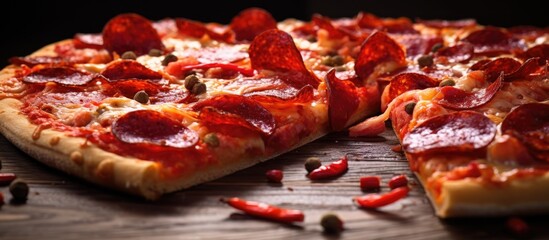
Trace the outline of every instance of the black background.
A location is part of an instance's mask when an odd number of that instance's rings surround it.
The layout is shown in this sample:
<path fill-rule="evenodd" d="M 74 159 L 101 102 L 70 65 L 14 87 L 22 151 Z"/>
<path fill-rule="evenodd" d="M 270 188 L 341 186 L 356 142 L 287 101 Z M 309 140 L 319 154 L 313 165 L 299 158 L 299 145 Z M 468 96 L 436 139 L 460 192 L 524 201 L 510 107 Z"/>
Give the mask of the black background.
<path fill-rule="evenodd" d="M 159 20 L 166 17 L 182 17 L 207 22 L 229 23 L 232 17 L 245 8 L 250 7 L 260 7 L 269 11 L 278 21 L 288 18 L 295 18 L 309 21 L 312 14 L 317 13 L 330 17 L 353 17 L 360 11 L 369 12 L 381 17 L 396 17 L 405 16 L 413 19 L 452 19 L 475 18 L 479 24 L 506 27 L 520 25 L 548 26 L 548 13 L 539 0 L 500 1 L 466 0 L 443 1 L 349 0 L 296 0 L 292 1 L 256 0 L 235 0 L 229 1 L 197 0 L 187 1 L 181 0 L 169 1 L 163 0 L 147 1 L 143 0 L 83 1 L 63 1 L 59 0 L 34 2 L 15 0 L 2 2 L 0 47 L 0 67 L 8 64 L 8 57 L 26 55 L 49 43 L 72 37 L 76 33 L 99 33 L 108 20 L 119 13 L 134 12 L 153 20 Z"/>

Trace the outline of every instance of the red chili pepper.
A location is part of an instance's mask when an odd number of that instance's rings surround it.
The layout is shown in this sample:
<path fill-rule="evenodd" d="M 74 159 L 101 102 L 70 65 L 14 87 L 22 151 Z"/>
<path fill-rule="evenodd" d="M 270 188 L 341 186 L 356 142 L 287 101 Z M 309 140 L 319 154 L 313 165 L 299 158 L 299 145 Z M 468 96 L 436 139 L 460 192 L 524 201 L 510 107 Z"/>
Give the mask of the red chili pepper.
<path fill-rule="evenodd" d="M 308 178 L 312 180 L 318 180 L 332 178 L 337 177 L 343 174 L 347 171 L 348 167 L 348 160 L 346 156 L 344 156 L 339 160 L 328 165 L 325 165 L 318 168 L 312 171 L 308 174 Z"/>
<path fill-rule="evenodd" d="M 245 212 L 250 215 L 258 217 L 272 220 L 286 223 L 299 222 L 304 222 L 304 215 L 300 210 L 287 209 L 263 203 L 244 200 L 239 198 L 234 197 L 227 199 L 222 198 L 220 201 L 226 203 L 235 208 Z"/>
<path fill-rule="evenodd" d="M 360 188 L 364 190 L 372 190 L 379 189 L 380 187 L 380 177 L 378 176 L 365 176 L 360 178 Z"/>
<path fill-rule="evenodd" d="M 366 208 L 377 208 L 385 206 L 395 202 L 404 197 L 408 195 L 409 189 L 408 187 L 400 187 L 394 189 L 387 193 L 381 194 L 369 194 L 362 196 L 354 197 L 353 201 L 361 207 Z"/>
<path fill-rule="evenodd" d="M 270 182 L 279 183 L 282 181 L 283 177 L 283 172 L 280 170 L 274 169 L 272 170 L 268 170 L 266 173 L 266 177 Z"/>
<path fill-rule="evenodd" d="M 392 178 L 391 178 L 388 184 L 391 189 L 394 189 L 400 187 L 407 186 L 408 182 L 408 180 L 405 175 L 398 175 L 400 176 L 396 176 Z"/>
<path fill-rule="evenodd" d="M 218 67 L 223 69 L 236 71 L 244 75 L 245 76 L 253 76 L 254 74 L 254 70 L 252 69 L 244 68 L 238 65 L 229 63 L 201 63 L 203 64 L 198 64 L 183 66 L 181 70 L 184 74 L 185 73 L 194 69 L 208 69 Z"/>
<path fill-rule="evenodd" d="M 5 186 L 9 185 L 12 181 L 16 179 L 16 175 L 13 173 L 0 173 L 0 186 Z"/>

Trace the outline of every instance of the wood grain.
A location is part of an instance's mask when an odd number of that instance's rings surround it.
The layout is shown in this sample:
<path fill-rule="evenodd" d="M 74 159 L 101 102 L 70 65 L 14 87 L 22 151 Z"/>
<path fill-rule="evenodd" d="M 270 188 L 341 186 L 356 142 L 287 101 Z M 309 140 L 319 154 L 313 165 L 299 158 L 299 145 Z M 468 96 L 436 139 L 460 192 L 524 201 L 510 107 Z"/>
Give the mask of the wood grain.
<path fill-rule="evenodd" d="M 348 138 L 345 133 L 334 133 L 274 159 L 217 180 L 165 196 L 157 202 L 150 202 L 93 185 L 43 165 L 18 150 L 0 135 L 0 159 L 3 165 L 2 172 L 13 172 L 29 183 L 31 190 L 28 201 L 24 204 L 10 203 L 11 194 L 6 186 L 0 188 L 7 202 L 0 210 L 0 239 L 112 239 L 133 238 L 156 239 L 368 239 L 510 239 L 514 238 L 505 228 L 505 218 L 484 218 L 441 220 L 436 217 L 423 191 L 409 170 L 407 162 L 403 155 L 392 151 L 391 147 L 398 143 L 391 129 L 379 137 L 369 138 Z M 374 211 L 358 209 L 351 201 L 353 196 L 364 194 L 359 187 L 359 177 L 366 175 L 379 175 L 385 184 L 393 175 L 406 174 L 413 185 L 410 195 L 401 201 Z M 247 216 L 220 202 L 219 198 L 232 196 L 303 210 L 306 216 L 303 224 L 288 225 L 267 221 Z M 304 161 L 309 157 L 316 156 L 326 163 L 339 159 L 346 154 L 349 158 L 349 171 L 341 177 L 331 181 L 312 182 L 305 177 Z M 345 231 L 339 236 L 325 235 L 318 221 L 326 212 L 335 212 L 345 221 Z M 547 216 L 523 217 L 531 228 L 533 238 L 549 238 Z M 276 168 L 284 170 L 283 184 L 269 184 L 264 177 L 265 171 Z M 382 192 L 389 189 L 384 186 Z"/>

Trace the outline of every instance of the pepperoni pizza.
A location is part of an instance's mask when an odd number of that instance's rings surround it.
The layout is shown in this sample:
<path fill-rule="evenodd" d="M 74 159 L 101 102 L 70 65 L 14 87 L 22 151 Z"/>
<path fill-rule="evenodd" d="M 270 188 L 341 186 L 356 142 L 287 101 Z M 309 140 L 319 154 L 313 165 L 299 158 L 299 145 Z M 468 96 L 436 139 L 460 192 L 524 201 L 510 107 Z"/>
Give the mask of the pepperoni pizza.
<path fill-rule="evenodd" d="M 333 131 L 348 131 L 351 136 L 373 136 L 385 130 L 385 121 L 390 120 L 412 169 L 417 175 L 440 217 L 526 213 L 549 211 L 549 114 L 549 79 L 548 75 L 549 31 L 533 27 L 500 28 L 484 26 L 471 19 L 454 21 L 436 20 L 418 20 L 414 22 L 407 18 L 382 18 L 362 12 L 352 18 L 333 19 L 317 14 L 308 21 L 289 19 L 278 22 L 267 12 L 253 7 L 241 12 L 228 24 L 206 23 L 180 18 L 151 21 L 137 14 L 123 14 L 115 17 L 106 24 L 101 34 L 76 34 L 74 38 L 50 45 L 29 56 L 11 58 L 11 65 L 2 71 L 0 81 L 0 130 L 13 143 L 37 159 L 51 166 L 96 183 L 143 196 L 150 199 L 220 177 L 289 151 Z"/>

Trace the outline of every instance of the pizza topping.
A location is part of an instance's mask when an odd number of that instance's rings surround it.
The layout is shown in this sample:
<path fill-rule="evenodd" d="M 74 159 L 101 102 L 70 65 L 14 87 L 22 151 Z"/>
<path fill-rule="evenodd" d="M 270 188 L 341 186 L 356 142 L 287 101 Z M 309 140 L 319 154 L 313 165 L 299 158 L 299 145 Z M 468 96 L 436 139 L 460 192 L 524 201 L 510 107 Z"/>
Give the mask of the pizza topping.
<path fill-rule="evenodd" d="M 512 166 L 522 165 L 527 166 L 532 164 L 534 160 L 528 149 L 520 140 L 513 136 L 506 134 L 500 135 L 502 136 L 497 136 L 495 140 L 488 146 L 487 151 L 487 158 L 490 162 L 494 162 L 507 165 Z"/>
<path fill-rule="evenodd" d="M 415 102 L 410 102 L 408 103 L 404 106 L 404 108 L 405 112 L 410 115 L 413 115 L 414 109 L 417 103 Z"/>
<path fill-rule="evenodd" d="M 164 46 L 160 37 L 149 20 L 137 14 L 121 14 L 110 20 L 105 26 L 102 33 L 104 47 L 110 52 L 123 53 L 127 51 L 133 51 L 138 55 L 143 55 L 148 53 L 152 49 L 158 49 L 163 50 Z"/>
<path fill-rule="evenodd" d="M 136 55 L 133 51 L 127 51 L 123 53 L 120 57 L 121 59 L 136 60 L 137 56 Z"/>
<path fill-rule="evenodd" d="M 381 183 L 380 177 L 378 176 L 364 176 L 360 178 L 360 188 L 365 191 L 377 190 L 380 189 Z"/>
<path fill-rule="evenodd" d="M 420 68 L 429 67 L 433 65 L 434 63 L 433 56 L 431 55 L 421 55 L 417 60 L 418 65 Z"/>
<path fill-rule="evenodd" d="M 548 74 L 548 70 L 546 64 L 542 62 L 540 58 L 536 57 L 532 58 L 526 60 L 520 67 L 513 72 L 504 75 L 504 80 L 507 82 L 518 80 L 532 79 L 538 77 L 542 77 L 542 78 Z"/>
<path fill-rule="evenodd" d="M 440 90 L 444 97 L 438 101 L 438 105 L 439 104 L 447 108 L 458 110 L 470 109 L 474 108 L 479 107 L 489 102 L 495 95 L 502 86 L 503 71 L 498 78 L 486 88 L 476 91 L 472 92 L 468 92 L 454 87 L 446 86 L 441 88 Z"/>
<path fill-rule="evenodd" d="M 357 89 L 353 82 L 349 80 L 341 80 L 336 77 L 334 68 L 326 74 L 326 80 L 328 96 L 328 113 L 332 130 L 339 131 L 343 130 L 347 126 L 348 122 L 359 106 L 359 101 L 357 97 Z"/>
<path fill-rule="evenodd" d="M 309 157 L 311 158 L 307 158 L 304 165 L 307 172 L 309 173 L 316 169 L 321 167 L 322 165 L 322 164 L 319 158 L 315 157 Z"/>
<path fill-rule="evenodd" d="M 89 48 L 98 50 L 103 49 L 103 40 L 102 35 L 98 34 L 76 34 L 73 39 L 73 42 L 74 48 L 79 49 Z"/>
<path fill-rule="evenodd" d="M 281 183 L 281 182 L 283 178 L 283 173 L 281 170 L 275 169 L 271 169 L 273 170 L 268 170 L 265 174 L 268 181 L 274 183 Z"/>
<path fill-rule="evenodd" d="M 516 108 L 508 114 L 503 121 L 501 127 L 502 133 L 516 136 L 528 146 L 536 151 L 540 152 L 539 156 L 543 156 L 541 152 L 545 153 L 544 160 L 549 160 L 547 153 L 549 152 L 549 104 L 537 103 L 530 103 L 528 104 L 524 104 Z"/>
<path fill-rule="evenodd" d="M 435 54 L 435 56 L 438 62 L 459 63 L 466 63 L 473 58 L 474 52 L 474 48 L 472 44 L 465 42 L 449 47 L 444 47 L 438 50 Z"/>
<path fill-rule="evenodd" d="M 88 58 L 82 57 L 73 57 L 49 56 L 29 56 L 27 57 L 13 57 L 9 59 L 9 63 L 16 65 L 25 65 L 29 67 L 33 67 L 37 65 L 43 65 L 64 66 L 68 66 L 72 65 L 76 63 L 83 63 Z"/>
<path fill-rule="evenodd" d="M 218 137 L 216 133 L 208 133 L 204 136 L 203 140 L 205 143 L 212 147 L 216 147 L 219 146 L 220 142 Z"/>
<path fill-rule="evenodd" d="M 205 93 L 207 89 L 207 85 L 201 82 L 197 82 L 199 83 L 194 84 L 190 92 L 195 95 L 199 95 Z"/>
<path fill-rule="evenodd" d="M 234 31 L 236 40 L 239 41 L 251 41 L 258 35 L 263 32 L 267 30 L 273 29 L 277 29 L 277 24 L 276 20 L 272 17 L 270 13 L 262 9 L 258 8 L 250 8 L 242 11 L 236 16 L 232 20 L 229 26 L 232 31 Z"/>
<path fill-rule="evenodd" d="M 399 187 L 394 189 L 387 193 L 381 194 L 372 193 L 362 196 L 358 196 L 353 198 L 353 202 L 357 204 L 360 207 L 369 209 L 382 207 L 393 203 L 407 196 L 409 191 L 409 187 Z"/>
<path fill-rule="evenodd" d="M 394 189 L 400 187 L 404 187 L 408 185 L 408 180 L 406 176 L 404 175 L 397 175 L 399 176 L 392 177 L 388 183 L 388 186 L 392 189 Z"/>
<path fill-rule="evenodd" d="M 459 29 L 463 28 L 472 27 L 476 26 L 476 20 L 472 19 L 451 20 L 421 20 L 421 19 L 416 22 L 423 24 L 428 27 L 435 28 L 443 29 L 446 28 L 455 28 Z"/>
<path fill-rule="evenodd" d="M 392 78 L 389 88 L 389 99 L 391 100 L 395 98 L 405 92 L 416 89 L 424 89 L 438 86 L 440 84 L 435 80 L 428 76 L 423 74 L 410 72 L 405 72 L 407 73 L 402 73 L 397 75 Z"/>
<path fill-rule="evenodd" d="M 348 161 L 347 156 L 343 156 L 340 160 L 330 163 L 332 164 L 322 166 L 310 172 L 307 176 L 309 179 L 314 180 L 320 180 L 329 179 L 341 176 L 343 174 L 348 170 Z"/>
<path fill-rule="evenodd" d="M 240 73 L 245 76 L 253 76 L 254 74 L 253 69 L 245 68 L 235 64 L 229 63 L 208 63 L 190 64 L 177 62 L 177 63 L 173 64 L 169 64 L 166 71 L 172 75 L 179 77 L 185 76 L 190 73 L 194 71 L 199 69 L 206 70 L 215 68 L 219 68 L 221 71 L 225 71 L 228 73 L 236 72 Z M 226 78 L 222 72 L 217 74 L 216 78 Z M 231 74 L 225 74 L 228 75 L 233 75 Z"/>
<path fill-rule="evenodd" d="M 287 209 L 276 206 L 258 202 L 244 200 L 239 198 L 234 197 L 229 199 L 221 198 L 220 201 L 227 204 L 252 216 L 285 223 L 302 222 L 304 221 L 304 215 L 300 210 Z"/>
<path fill-rule="evenodd" d="M 97 76 L 89 73 L 80 71 L 73 68 L 65 67 L 48 67 L 39 69 L 23 77 L 23 81 L 29 83 L 42 83 L 53 82 L 65 85 L 84 85 L 96 78 Z"/>
<path fill-rule="evenodd" d="M 355 64 L 355 73 L 362 79 L 367 79 L 374 72 L 384 73 L 391 72 L 406 65 L 405 53 L 402 47 L 394 40 L 385 33 L 380 31 L 376 31 L 369 36 L 363 43 Z"/>
<path fill-rule="evenodd" d="M 117 119 L 112 126 L 112 132 L 121 142 L 136 144 L 144 143 L 177 148 L 185 148 L 193 146 L 197 143 L 198 139 L 197 133 L 187 128 L 178 121 L 176 121 L 161 113 L 153 110 L 138 110 L 136 111 L 129 112 Z"/>
<path fill-rule="evenodd" d="M 288 84 L 298 89 L 300 89 L 307 85 L 312 85 L 315 89 L 319 84 L 319 80 L 308 71 L 304 64 L 303 59 L 292 38 L 288 33 L 278 30 L 268 30 L 255 37 L 249 48 L 249 54 L 252 68 L 256 70 L 269 70 L 275 72 L 276 75 Z"/>
<path fill-rule="evenodd" d="M 166 55 L 163 59 L 161 63 L 162 63 L 163 66 L 167 66 L 169 63 L 174 62 L 178 60 L 178 57 L 170 53 L 171 54 Z"/>
<path fill-rule="evenodd" d="M 513 73 L 521 67 L 521 63 L 513 58 L 506 57 L 502 57 L 490 61 L 481 65 L 476 67 L 474 66 L 471 68 L 474 70 L 484 70 L 487 76 L 487 80 L 491 82 L 495 80 L 502 72 L 505 74 Z"/>
<path fill-rule="evenodd" d="M 199 39 L 207 35 L 210 38 L 214 40 L 226 42 L 234 42 L 234 37 L 232 32 L 228 31 L 223 32 L 215 31 L 215 27 L 209 28 L 204 24 L 200 22 L 188 19 L 182 18 L 177 18 L 175 22 L 178 32 L 183 35 L 186 36 Z"/>
<path fill-rule="evenodd" d="M 258 103 L 246 97 L 237 95 L 220 95 L 202 101 L 193 106 L 193 110 L 197 111 L 201 111 L 200 115 L 201 119 L 207 116 L 202 114 L 206 107 L 212 107 L 222 112 L 232 114 L 237 116 L 247 123 L 244 127 L 249 126 L 248 128 L 256 129 L 266 135 L 270 135 L 274 132 L 276 125 L 273 115 L 266 109 Z M 218 124 L 234 124 L 231 120 L 228 115 L 226 120 L 219 119 L 219 122 L 214 122 L 213 119 L 204 119 L 208 122 Z M 206 114 L 211 114 L 218 115 L 208 109 Z M 221 115 L 220 118 L 224 118 Z"/>
<path fill-rule="evenodd" d="M 486 147 L 492 140 L 496 133 L 496 126 L 491 120 L 480 113 L 466 110 L 467 111 L 456 112 L 433 117 L 418 125 L 405 136 L 402 142 L 403 149 L 408 153 L 417 154 L 441 152 L 445 153 L 450 152 L 469 152 Z"/>
<path fill-rule="evenodd" d="M 509 53 L 512 49 L 511 38 L 508 33 L 502 31 L 501 29 L 493 27 L 487 27 L 480 30 L 470 33 L 463 41 L 473 44 L 475 54 L 492 56 L 505 53 Z"/>
<path fill-rule="evenodd" d="M 542 62 L 544 63 L 548 61 L 549 61 L 549 44 L 542 44 L 531 47 L 523 53 L 518 55 L 518 57 L 522 58 L 524 60 L 532 58 L 539 57 Z"/>
<path fill-rule="evenodd" d="M 200 81 L 196 75 L 193 74 L 188 76 L 184 79 L 184 85 L 187 90 L 191 91 L 196 84 L 200 82 Z"/>
<path fill-rule="evenodd" d="M 148 53 L 148 55 L 154 57 L 158 57 L 162 55 L 162 51 L 158 49 L 152 48 L 154 49 L 151 49 Z"/>
<path fill-rule="evenodd" d="M 323 228 L 324 232 L 328 233 L 329 234 L 338 234 L 344 230 L 343 222 L 339 217 L 339 216 L 333 213 L 327 213 L 322 216 L 320 223 Z"/>
<path fill-rule="evenodd" d="M 136 92 L 133 98 L 136 101 L 142 104 L 147 104 L 149 101 L 149 96 L 146 92 L 146 91 L 143 90 Z"/>
<path fill-rule="evenodd" d="M 108 65 L 100 74 L 105 77 L 110 81 L 114 81 L 128 79 L 139 79 L 148 80 L 163 79 L 161 74 L 150 69 L 136 61 L 128 60 L 119 60 L 121 61 L 116 61 Z"/>

